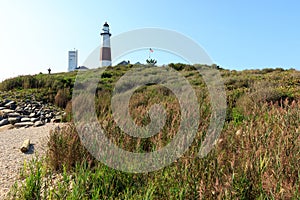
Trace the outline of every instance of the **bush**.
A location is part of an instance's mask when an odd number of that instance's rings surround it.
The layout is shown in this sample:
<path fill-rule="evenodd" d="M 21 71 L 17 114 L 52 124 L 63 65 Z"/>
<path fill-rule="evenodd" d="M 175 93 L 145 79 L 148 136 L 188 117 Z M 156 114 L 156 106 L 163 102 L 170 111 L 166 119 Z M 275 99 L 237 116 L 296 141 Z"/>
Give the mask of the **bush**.
<path fill-rule="evenodd" d="M 114 75 L 110 72 L 108 72 L 106 71 L 102 73 L 101 78 L 110 78 Z"/>
<path fill-rule="evenodd" d="M 55 105 L 56 105 L 62 108 L 65 108 L 70 99 L 71 99 L 70 88 L 64 88 L 66 89 L 62 89 L 58 90 L 58 91 L 55 97 Z"/>
<path fill-rule="evenodd" d="M 243 114 L 236 108 L 233 108 L 232 111 L 232 117 L 235 124 L 236 125 L 238 125 L 242 123 L 244 119 L 244 118 Z"/>
<path fill-rule="evenodd" d="M 276 85 L 268 82 L 266 81 L 260 81 L 262 82 L 257 82 L 252 85 L 250 89 L 250 93 L 249 96 L 251 100 L 257 103 L 274 102 L 279 101 L 282 99 L 283 95 L 277 90 L 276 89 Z"/>
<path fill-rule="evenodd" d="M 271 68 L 265 68 L 261 70 L 262 74 L 270 73 L 275 71 L 275 69 Z"/>
<path fill-rule="evenodd" d="M 56 128 L 56 129 L 50 132 L 50 136 L 48 144 L 48 149 L 47 153 L 48 163 L 51 169 L 59 171 L 63 169 L 63 165 L 69 170 L 73 169 L 77 163 L 82 163 L 86 161 L 93 165 L 94 160 L 92 156 L 88 152 L 81 143 L 79 136 L 74 125 L 72 124 L 68 124 L 60 128 Z"/>
<path fill-rule="evenodd" d="M 186 65 L 184 64 L 179 63 L 175 64 L 174 63 L 170 63 L 168 66 L 178 71 L 179 71 L 183 70 Z"/>

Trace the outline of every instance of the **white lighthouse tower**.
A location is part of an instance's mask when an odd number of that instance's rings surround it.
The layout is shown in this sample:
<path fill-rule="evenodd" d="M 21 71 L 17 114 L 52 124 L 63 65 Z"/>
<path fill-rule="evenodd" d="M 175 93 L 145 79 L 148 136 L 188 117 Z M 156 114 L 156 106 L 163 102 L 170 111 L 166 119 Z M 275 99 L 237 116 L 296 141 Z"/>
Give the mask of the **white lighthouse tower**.
<path fill-rule="evenodd" d="M 110 42 L 110 38 L 111 34 L 109 30 L 109 26 L 106 21 L 105 24 L 103 26 L 102 33 L 101 31 L 102 42 L 100 52 L 100 63 L 101 67 L 110 66 L 111 66 L 111 53 Z"/>

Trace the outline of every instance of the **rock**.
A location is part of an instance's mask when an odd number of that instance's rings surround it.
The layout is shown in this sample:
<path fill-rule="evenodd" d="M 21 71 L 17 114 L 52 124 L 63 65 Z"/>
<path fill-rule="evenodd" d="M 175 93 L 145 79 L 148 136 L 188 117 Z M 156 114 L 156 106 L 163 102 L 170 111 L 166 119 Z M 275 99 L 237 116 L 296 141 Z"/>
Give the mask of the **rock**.
<path fill-rule="evenodd" d="M 51 114 L 46 114 L 45 118 L 46 117 L 47 118 L 51 118 Z"/>
<path fill-rule="evenodd" d="M 3 103 L 5 104 L 10 102 L 12 100 L 8 99 L 10 97 L 7 97 L 7 94 L 4 98 Z"/>
<path fill-rule="evenodd" d="M 50 121 L 53 123 L 60 123 L 62 121 L 62 117 L 60 116 L 58 116 L 54 118 Z"/>
<path fill-rule="evenodd" d="M 25 117 L 21 119 L 21 122 L 30 122 L 32 120 L 29 118 Z"/>
<path fill-rule="evenodd" d="M 0 122 L 0 126 L 3 126 L 9 124 L 9 121 L 6 119 L 2 119 Z"/>
<path fill-rule="evenodd" d="M 242 130 L 240 129 L 236 132 L 236 136 L 240 136 L 242 134 Z"/>
<path fill-rule="evenodd" d="M 23 115 L 29 115 L 31 112 L 24 110 L 22 112 Z"/>
<path fill-rule="evenodd" d="M 10 102 L 5 104 L 4 106 L 9 109 L 13 109 L 12 110 L 16 109 L 16 107 L 17 107 L 15 102 L 14 101 L 10 101 Z"/>
<path fill-rule="evenodd" d="M 29 151 L 30 145 L 30 140 L 28 139 L 26 139 L 23 143 L 20 149 L 22 153 L 25 153 Z"/>
<path fill-rule="evenodd" d="M 42 102 L 35 101 L 34 95 L 29 95 L 25 97 L 16 93 L 13 99 L 18 99 L 18 102 L 8 99 L 11 96 L 5 96 L 1 97 L 5 100 L 0 101 L 0 126 L 14 127 L 18 128 L 23 127 L 25 128 L 31 126 L 41 126 L 45 124 L 50 122 L 55 123 L 61 122 L 62 118 L 60 109 L 56 109 L 52 104 L 46 104 Z"/>
<path fill-rule="evenodd" d="M 32 113 L 28 116 L 31 118 L 36 116 L 36 114 L 34 113 Z"/>
<path fill-rule="evenodd" d="M 25 127 L 33 126 L 35 124 L 32 122 L 22 122 L 18 123 L 14 124 L 14 125 L 16 128 Z"/>
<path fill-rule="evenodd" d="M 21 118 L 19 117 L 9 117 L 8 120 L 10 124 L 14 124 L 20 121 Z"/>
<path fill-rule="evenodd" d="M 14 110 L 8 109 L 4 109 L 0 111 L 5 114 L 16 112 Z"/>
<path fill-rule="evenodd" d="M 14 113 L 8 113 L 7 116 L 10 117 L 20 117 L 20 114 L 16 112 L 12 112 Z"/>
<path fill-rule="evenodd" d="M 18 106 L 15 110 L 15 112 L 20 113 L 22 113 L 23 115 L 24 111 L 23 108 L 19 107 Z"/>
<path fill-rule="evenodd" d="M 10 106 L 15 104 L 15 101 L 10 101 L 4 105 L 6 108 L 10 108 Z"/>
<path fill-rule="evenodd" d="M 15 110 L 17 106 L 15 105 L 17 104 L 11 104 L 9 108 L 13 110 Z"/>
<path fill-rule="evenodd" d="M 35 122 L 39 120 L 39 118 L 30 118 L 31 123 L 32 122 Z"/>
<path fill-rule="evenodd" d="M 35 127 L 43 126 L 45 124 L 41 121 L 36 121 L 34 124 Z"/>

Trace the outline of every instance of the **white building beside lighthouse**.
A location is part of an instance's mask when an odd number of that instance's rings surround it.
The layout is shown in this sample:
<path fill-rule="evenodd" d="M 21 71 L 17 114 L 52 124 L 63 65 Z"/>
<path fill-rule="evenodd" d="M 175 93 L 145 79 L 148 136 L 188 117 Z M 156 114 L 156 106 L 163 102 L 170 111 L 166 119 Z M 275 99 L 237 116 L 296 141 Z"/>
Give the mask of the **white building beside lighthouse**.
<path fill-rule="evenodd" d="M 102 40 L 100 52 L 100 66 L 103 67 L 107 66 L 111 66 L 112 62 L 111 61 L 111 53 L 110 42 L 110 38 L 111 34 L 109 28 L 109 26 L 106 21 L 104 25 L 101 33 Z"/>
<path fill-rule="evenodd" d="M 78 63 L 78 51 L 76 50 L 72 50 L 74 51 L 69 51 L 68 54 L 68 69 L 69 73 L 70 71 L 74 71 L 77 67 Z"/>

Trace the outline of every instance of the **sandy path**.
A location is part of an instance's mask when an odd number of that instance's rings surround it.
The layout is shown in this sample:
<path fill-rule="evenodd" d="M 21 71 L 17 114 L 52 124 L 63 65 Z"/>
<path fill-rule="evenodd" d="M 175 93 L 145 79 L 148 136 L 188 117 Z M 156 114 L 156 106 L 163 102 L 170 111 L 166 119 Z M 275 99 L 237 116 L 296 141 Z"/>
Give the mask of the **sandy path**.
<path fill-rule="evenodd" d="M 34 127 L 23 129 L 17 129 L 7 130 L 0 133 L 0 199 L 3 199 L 6 194 L 17 178 L 19 173 L 19 169 L 23 166 L 24 160 L 29 161 L 37 155 L 42 155 L 45 153 L 47 141 L 47 136 L 49 135 L 49 131 L 60 124 L 46 124 L 45 126 L 39 127 L 34 128 Z M 20 151 L 20 147 L 25 139 L 30 139 L 32 146 L 31 151 L 25 154 Z"/>

